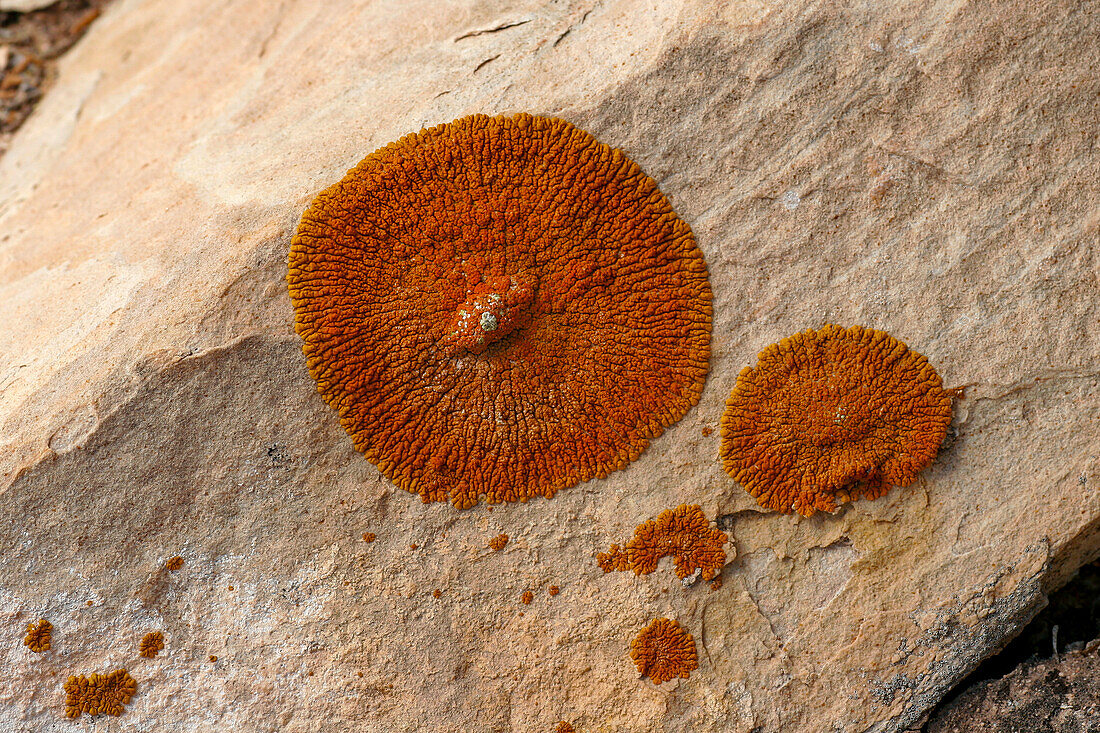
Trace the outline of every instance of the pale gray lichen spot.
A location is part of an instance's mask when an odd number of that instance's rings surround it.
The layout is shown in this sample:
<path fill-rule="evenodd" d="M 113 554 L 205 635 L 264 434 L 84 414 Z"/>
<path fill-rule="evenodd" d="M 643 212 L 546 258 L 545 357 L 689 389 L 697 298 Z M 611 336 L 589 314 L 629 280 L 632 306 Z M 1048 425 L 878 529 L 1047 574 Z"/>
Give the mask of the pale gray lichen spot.
<path fill-rule="evenodd" d="M 498 327 L 498 320 L 492 313 L 486 312 L 480 316 L 480 326 L 483 331 L 488 332 L 495 331 Z"/>

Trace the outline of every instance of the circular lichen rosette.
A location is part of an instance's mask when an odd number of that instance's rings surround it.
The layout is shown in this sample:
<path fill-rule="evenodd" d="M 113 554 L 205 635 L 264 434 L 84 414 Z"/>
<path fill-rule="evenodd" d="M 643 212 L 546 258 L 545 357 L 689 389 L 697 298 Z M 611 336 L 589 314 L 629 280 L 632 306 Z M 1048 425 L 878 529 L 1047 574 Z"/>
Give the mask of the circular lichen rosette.
<path fill-rule="evenodd" d="M 877 498 L 894 486 L 907 486 L 935 458 L 951 420 L 953 390 L 944 390 L 941 379 L 925 357 L 883 332 L 858 326 L 846 328 L 830 324 L 819 330 L 805 330 L 761 351 L 757 365 L 743 369 L 727 402 L 722 421 L 721 457 L 725 468 L 764 508 L 786 513 L 793 511 L 808 516 L 818 511 L 835 511 L 838 502 Z"/>
<path fill-rule="evenodd" d="M 303 216 L 290 250 L 288 284 L 310 372 L 359 450 L 397 484 L 427 501 L 449 501 L 460 508 L 541 496 L 624 467 L 697 402 L 708 370 L 712 298 L 705 263 L 688 226 L 677 216 L 652 179 L 622 153 L 563 120 L 520 114 L 506 117 L 470 116 L 407 136 L 372 153 L 340 181 L 319 194 Z"/>

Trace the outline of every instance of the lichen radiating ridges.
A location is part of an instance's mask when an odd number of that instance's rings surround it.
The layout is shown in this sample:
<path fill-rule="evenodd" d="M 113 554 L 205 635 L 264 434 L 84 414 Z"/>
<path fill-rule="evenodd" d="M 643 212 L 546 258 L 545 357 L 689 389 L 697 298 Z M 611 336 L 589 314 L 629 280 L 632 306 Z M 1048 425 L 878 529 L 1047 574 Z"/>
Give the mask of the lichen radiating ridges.
<path fill-rule="evenodd" d="M 407 136 L 369 155 L 341 181 L 321 193 L 303 216 L 290 251 L 288 282 L 310 372 L 359 450 L 397 484 L 427 501 L 449 501 L 459 507 L 551 496 L 561 489 L 624 467 L 698 400 L 708 367 L 711 324 L 711 293 L 705 263 L 688 227 L 675 213 L 652 179 L 623 154 L 563 120 L 521 114 L 501 117 L 470 116 Z"/>
<path fill-rule="evenodd" d="M 722 420 L 721 456 L 726 471 L 767 509 L 787 513 L 793 510 L 807 516 L 836 509 L 838 502 L 877 498 L 894 486 L 907 486 L 935 458 L 951 420 L 953 390 L 943 390 L 942 380 L 925 357 L 882 331 L 855 326 L 847 329 L 831 324 L 819 330 L 805 330 L 761 351 L 756 367 L 744 367 L 729 398 Z"/>

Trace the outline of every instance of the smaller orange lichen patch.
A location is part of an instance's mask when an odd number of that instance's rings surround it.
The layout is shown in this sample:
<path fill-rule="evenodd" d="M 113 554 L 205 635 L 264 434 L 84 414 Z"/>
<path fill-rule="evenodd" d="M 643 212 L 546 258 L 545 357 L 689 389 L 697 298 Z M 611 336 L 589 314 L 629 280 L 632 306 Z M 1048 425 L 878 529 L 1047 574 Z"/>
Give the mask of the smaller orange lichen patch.
<path fill-rule="evenodd" d="M 799 332 L 760 352 L 756 366 L 743 368 L 727 401 L 722 420 L 721 456 L 726 472 L 764 507 L 784 513 L 797 512 L 808 517 L 818 511 L 833 512 L 840 503 L 881 497 L 892 486 L 908 486 L 936 456 L 951 422 L 953 390 L 944 390 L 941 379 L 925 357 L 884 332 L 858 326 L 825 325 L 822 329 Z"/>
<path fill-rule="evenodd" d="M 560 721 L 557 725 L 555 729 L 555 733 L 575 733 L 575 729 L 571 723 L 564 721 Z"/>
<path fill-rule="evenodd" d="M 718 590 L 722 587 L 723 581 L 721 577 L 718 577 L 709 583 L 711 593 Z"/>
<path fill-rule="evenodd" d="M 560 591 L 559 586 L 553 585 L 549 587 L 548 592 L 550 596 L 554 596 L 559 595 Z"/>
<path fill-rule="evenodd" d="M 532 591 L 528 590 L 522 594 L 521 599 L 522 603 L 528 605 L 532 602 L 534 597 Z"/>
<path fill-rule="evenodd" d="M 488 543 L 490 548 L 495 551 L 500 551 L 506 546 L 509 541 L 509 536 L 506 534 L 501 534 L 492 538 Z"/>
<path fill-rule="evenodd" d="M 654 683 L 659 684 L 676 677 L 688 678 L 691 671 L 698 668 L 696 645 L 691 634 L 676 621 L 665 618 L 657 618 L 641 631 L 632 643 L 631 656 L 637 666 L 639 673 L 644 677 L 649 677 Z"/>
<path fill-rule="evenodd" d="M 66 717 L 76 718 L 85 713 L 89 715 L 107 714 L 117 716 L 124 712 L 124 705 L 128 704 L 136 689 L 136 682 L 125 669 L 119 669 L 104 676 L 94 672 L 91 677 L 79 676 L 70 676 L 63 686 L 66 696 Z"/>
<path fill-rule="evenodd" d="M 367 532 L 368 533 L 363 533 L 362 538 L 363 541 L 369 543 L 375 541 L 376 537 L 375 533 Z"/>
<path fill-rule="evenodd" d="M 597 561 L 603 572 L 632 570 L 639 575 L 654 572 L 661 558 L 672 555 L 675 563 L 677 578 L 686 578 L 701 569 L 703 580 L 709 580 L 717 574 L 726 561 L 724 546 L 728 539 L 725 533 L 711 527 L 699 505 L 681 505 L 674 510 L 665 510 L 654 520 L 650 520 L 637 527 L 632 538 L 625 548 L 613 544 L 608 552 L 598 554 Z"/>
<path fill-rule="evenodd" d="M 140 656 L 146 658 L 155 658 L 159 652 L 164 649 L 164 637 L 162 632 L 159 631 L 147 632 L 140 641 L 139 650 Z"/>
<path fill-rule="evenodd" d="M 38 621 L 27 625 L 27 633 L 23 643 L 33 652 L 40 653 L 50 649 L 51 647 L 52 624 L 43 618 Z"/>
<path fill-rule="evenodd" d="M 167 561 L 165 567 L 170 571 L 175 571 L 179 569 L 183 566 L 184 562 L 183 558 L 180 556 L 174 556 Z"/>
<path fill-rule="evenodd" d="M 410 544 L 409 547 L 410 550 L 413 551 L 417 550 L 419 546 L 418 544 Z"/>
<path fill-rule="evenodd" d="M 440 589 L 436 589 L 432 591 L 432 596 L 437 599 L 441 597 L 442 593 Z"/>
<path fill-rule="evenodd" d="M 713 432 L 711 427 L 707 426 L 703 427 L 701 432 L 703 437 L 709 437 L 712 433 Z"/>
<path fill-rule="evenodd" d="M 209 657 L 209 661 L 213 663 L 218 661 L 218 657 L 215 655 L 210 655 Z"/>

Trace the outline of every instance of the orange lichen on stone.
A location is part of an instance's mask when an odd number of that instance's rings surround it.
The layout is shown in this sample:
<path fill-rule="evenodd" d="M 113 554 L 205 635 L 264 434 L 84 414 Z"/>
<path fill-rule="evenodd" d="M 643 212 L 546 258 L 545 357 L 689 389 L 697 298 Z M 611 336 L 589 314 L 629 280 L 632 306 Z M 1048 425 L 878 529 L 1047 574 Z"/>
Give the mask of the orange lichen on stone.
<path fill-rule="evenodd" d="M 159 652 L 164 649 L 164 637 L 162 632 L 158 631 L 153 631 L 145 634 L 140 642 L 139 649 L 139 653 L 141 657 L 150 658 L 156 657 Z"/>
<path fill-rule="evenodd" d="M 623 549 L 613 544 L 608 552 L 597 554 L 597 562 L 604 572 L 631 570 L 638 575 L 651 573 L 656 570 L 660 559 L 671 555 L 674 559 L 677 578 L 686 578 L 699 569 L 704 580 L 712 579 L 726 562 L 726 556 L 723 546 L 729 537 L 711 526 L 699 505 L 681 505 L 673 510 L 665 510 L 654 520 L 647 521 L 637 527 L 632 538 Z"/>
<path fill-rule="evenodd" d="M 495 551 L 500 551 L 506 546 L 509 540 L 509 536 L 506 534 L 500 534 L 491 539 L 488 544 L 491 549 Z"/>
<path fill-rule="evenodd" d="M 28 624 L 26 631 L 26 636 L 23 642 L 32 652 L 41 653 L 51 648 L 52 624 L 43 618 L 38 621 Z"/>
<path fill-rule="evenodd" d="M 212 663 L 218 661 L 218 657 L 215 655 L 210 655 L 208 660 Z"/>
<path fill-rule="evenodd" d="M 362 538 L 363 541 L 369 543 L 375 541 L 376 537 L 375 533 L 367 532 L 368 533 L 363 533 Z"/>
<path fill-rule="evenodd" d="M 397 485 L 427 501 L 448 501 L 461 508 L 554 495 L 559 490 L 623 468 L 699 400 L 709 362 L 712 300 L 706 265 L 692 235 L 653 181 L 623 154 L 563 120 L 521 115 L 494 117 L 475 115 L 409 135 L 367 156 L 339 182 L 319 194 L 303 216 L 291 247 L 287 280 L 310 373 L 359 450 Z"/>
<path fill-rule="evenodd" d="M 907 486 L 935 458 L 951 420 L 953 391 L 944 389 L 941 379 L 926 358 L 884 332 L 856 326 L 847 329 L 831 324 L 819 330 L 805 330 L 761 351 L 757 366 L 743 368 L 727 402 L 722 421 L 721 457 L 726 471 L 766 508 L 788 514 L 793 510 L 808 517 L 817 511 L 833 512 L 839 503 L 882 496 L 891 486 Z"/>
<path fill-rule="evenodd" d="M 528 606 L 533 600 L 534 596 L 532 591 L 527 590 L 522 593 L 521 602 Z"/>
<path fill-rule="evenodd" d="M 66 696 L 66 717 L 76 718 L 85 713 L 89 715 L 107 714 L 117 716 L 124 712 L 124 705 L 128 704 L 136 689 L 136 682 L 125 669 L 119 669 L 104 676 L 94 672 L 91 677 L 79 676 L 70 676 L 63 686 Z"/>
<path fill-rule="evenodd" d="M 664 618 L 657 618 L 641 631 L 632 643 L 631 656 L 637 666 L 639 673 L 644 677 L 649 677 L 654 683 L 659 684 L 676 677 L 688 678 L 691 671 L 698 668 L 696 645 L 692 636 L 677 621 Z"/>
<path fill-rule="evenodd" d="M 441 597 L 442 593 L 441 589 L 436 589 L 432 591 L 432 596 L 437 599 Z"/>
<path fill-rule="evenodd" d="M 179 556 L 175 556 L 166 561 L 166 568 L 170 571 L 175 571 L 179 569 L 183 566 L 184 562 L 183 558 Z"/>
<path fill-rule="evenodd" d="M 549 587 L 548 592 L 550 596 L 554 596 L 559 595 L 560 591 L 559 586 L 553 585 Z"/>
<path fill-rule="evenodd" d="M 560 721 L 557 725 L 555 729 L 555 733 L 575 733 L 575 729 L 571 723 L 564 721 Z"/>

